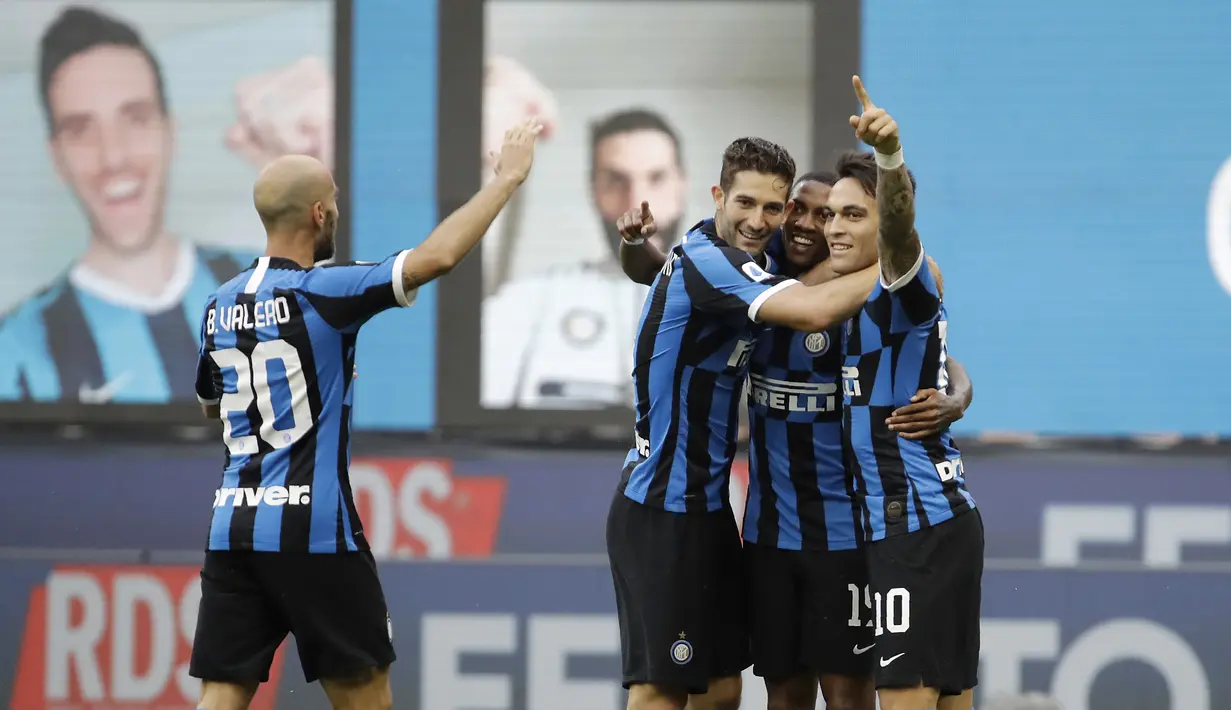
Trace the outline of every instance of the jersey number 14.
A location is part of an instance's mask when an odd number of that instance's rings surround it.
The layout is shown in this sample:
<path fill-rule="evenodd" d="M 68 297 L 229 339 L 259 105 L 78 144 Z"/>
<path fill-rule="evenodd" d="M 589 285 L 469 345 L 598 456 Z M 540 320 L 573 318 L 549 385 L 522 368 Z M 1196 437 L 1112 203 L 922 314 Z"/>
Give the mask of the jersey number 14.
<path fill-rule="evenodd" d="M 220 401 L 224 426 L 223 439 L 232 455 L 256 454 L 258 449 L 257 435 L 234 436 L 231 414 L 245 413 L 255 398 L 260 421 L 250 421 L 250 431 L 257 431 L 261 439 L 274 449 L 288 448 L 310 430 L 312 424 L 306 384 L 299 352 L 283 339 L 259 342 L 248 355 L 235 348 L 213 351 L 209 354 L 220 369 L 233 369 L 236 375 L 236 392 L 223 392 Z M 270 361 L 280 361 L 285 374 L 285 386 L 289 391 L 290 411 L 284 414 L 284 421 L 289 418 L 289 426 L 280 429 L 275 427 L 279 423 L 270 386 Z"/>

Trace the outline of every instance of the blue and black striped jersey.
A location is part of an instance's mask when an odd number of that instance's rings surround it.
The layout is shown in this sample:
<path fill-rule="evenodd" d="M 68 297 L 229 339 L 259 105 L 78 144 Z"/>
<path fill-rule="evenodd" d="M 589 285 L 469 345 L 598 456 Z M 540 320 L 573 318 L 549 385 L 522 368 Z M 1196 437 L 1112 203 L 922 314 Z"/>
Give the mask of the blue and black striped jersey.
<path fill-rule="evenodd" d="M 383 310 L 412 304 L 416 293 L 403 290 L 402 267 L 407 250 L 378 263 L 350 263 L 305 269 L 289 259 L 262 257 L 209 298 L 202 321 L 195 393 L 204 404 L 219 404 L 226 454 L 222 483 L 216 493 L 207 549 L 331 553 L 368 549 L 354 502 L 349 479 L 352 384 L 355 344 L 360 325 Z"/>
<path fill-rule="evenodd" d="M 197 324 L 202 305 L 218 287 L 236 275 L 255 255 L 184 245 L 167 291 L 158 297 L 141 296 L 76 266 L 41 292 L 22 303 L 0 322 L 0 400 L 75 401 L 86 403 L 162 404 L 178 400 L 192 402 L 193 363 L 200 343 Z"/>
<path fill-rule="evenodd" d="M 736 450 L 740 395 L 758 330 L 757 311 L 772 294 L 797 282 L 767 272 L 744 252 L 727 244 L 718 235 L 711 219 L 695 225 L 672 251 L 653 284 L 642 310 L 634 352 L 635 442 L 626 459 L 620 488 L 633 501 L 675 512 L 715 511 L 727 504 L 730 469 Z"/>
<path fill-rule="evenodd" d="M 885 422 L 894 409 L 906 405 L 920 388 L 947 388 L 947 316 L 936 281 L 922 251 L 912 269 L 890 285 L 882 280 L 875 286 L 864 308 L 845 327 L 843 372 L 844 403 L 843 424 L 847 453 L 847 468 L 855 478 L 855 495 L 864 539 L 872 541 L 936 525 L 976 506 L 966 487 L 961 456 L 948 430 L 923 440 L 906 440 L 888 429 Z"/>
<path fill-rule="evenodd" d="M 839 550 L 855 548 L 859 544 L 851 495 L 853 482 L 846 473 L 842 451 L 841 328 L 808 334 L 777 326 L 766 328 L 756 343 L 749 370 L 749 485 L 743 530 L 745 541 L 790 550 Z"/>

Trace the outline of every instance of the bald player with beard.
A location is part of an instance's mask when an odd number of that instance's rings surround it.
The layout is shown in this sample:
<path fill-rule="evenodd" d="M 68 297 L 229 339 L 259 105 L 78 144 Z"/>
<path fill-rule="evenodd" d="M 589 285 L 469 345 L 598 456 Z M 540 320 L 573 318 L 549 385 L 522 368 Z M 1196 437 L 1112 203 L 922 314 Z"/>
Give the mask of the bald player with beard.
<path fill-rule="evenodd" d="M 474 247 L 529 173 L 540 125 L 531 119 L 506 133 L 493 181 L 444 221 L 416 248 L 400 251 L 379 262 L 359 262 L 313 267 L 333 255 L 338 216 L 337 189 L 327 168 L 313 158 L 295 155 L 277 159 L 262 171 L 254 188 L 254 203 L 267 232 L 267 253 L 208 298 L 202 323 L 195 390 L 207 417 L 221 421 L 226 463 L 213 505 L 190 674 L 203 681 L 199 709 L 246 710 L 260 683 L 268 680 L 274 653 L 289 632 L 294 635 L 306 681 L 320 681 L 334 708 L 383 710 L 392 706 L 388 669 L 393 660 L 392 627 L 377 570 L 356 509 L 349 478 L 349 448 L 356 338 L 362 325 L 381 311 L 412 305 L 418 288 L 450 271 Z"/>

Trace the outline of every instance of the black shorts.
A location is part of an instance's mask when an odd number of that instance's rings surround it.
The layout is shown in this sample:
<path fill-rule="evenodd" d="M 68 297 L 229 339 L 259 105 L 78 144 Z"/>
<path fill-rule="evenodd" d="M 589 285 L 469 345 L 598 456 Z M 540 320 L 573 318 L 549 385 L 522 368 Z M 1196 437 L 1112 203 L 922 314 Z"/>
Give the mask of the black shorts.
<path fill-rule="evenodd" d="M 861 549 L 836 551 L 786 550 L 749 543 L 745 548 L 750 609 L 751 644 L 754 673 L 771 681 L 785 680 L 806 669 L 824 675 L 871 677 L 876 663 L 871 615 L 863 603 L 867 594 L 867 572 L 865 551 Z"/>
<path fill-rule="evenodd" d="M 733 513 L 729 508 L 709 513 L 676 513 L 640 504 L 617 491 L 610 508 L 607 524 L 607 546 L 613 578 L 621 636 L 624 687 L 647 683 L 696 694 L 705 693 L 710 679 L 737 676 L 750 665 L 743 583 L 743 560 L 741 542 Z"/>
<path fill-rule="evenodd" d="M 877 688 L 901 688 L 921 685 L 937 689 L 944 695 L 956 695 L 977 685 L 980 644 L 981 581 L 984 563 L 984 532 L 980 512 L 975 509 L 932 527 L 870 543 L 867 548 L 868 570 L 874 608 L 880 617 L 876 625 L 877 657 L 876 682 Z"/>
<path fill-rule="evenodd" d="M 344 678 L 362 670 L 388 666 L 395 658 L 392 642 L 392 627 L 373 557 L 368 551 L 331 554 L 209 551 L 201 572 L 201 599 L 190 665 L 190 675 L 203 680 L 242 684 L 267 681 L 274 653 L 289 632 L 294 635 L 306 682 L 323 678 Z"/>

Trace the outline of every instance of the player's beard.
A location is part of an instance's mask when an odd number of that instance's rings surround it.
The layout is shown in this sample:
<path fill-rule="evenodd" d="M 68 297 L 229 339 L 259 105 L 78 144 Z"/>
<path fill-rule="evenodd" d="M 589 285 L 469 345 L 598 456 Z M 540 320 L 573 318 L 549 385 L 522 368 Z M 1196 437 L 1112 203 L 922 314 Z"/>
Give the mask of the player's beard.
<path fill-rule="evenodd" d="M 651 239 L 663 252 L 667 252 L 679 242 L 681 236 L 680 229 L 681 220 L 677 220 L 661 224 L 655 236 Z M 613 251 L 613 255 L 618 261 L 619 255 L 619 249 L 622 238 L 614 222 L 603 222 L 603 228 L 609 244 Z"/>
<path fill-rule="evenodd" d="M 314 250 L 313 263 L 319 263 L 331 260 L 335 254 L 335 236 L 337 224 L 337 217 L 332 213 L 326 213 L 325 220 L 321 231 L 314 244 Z"/>

